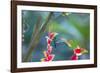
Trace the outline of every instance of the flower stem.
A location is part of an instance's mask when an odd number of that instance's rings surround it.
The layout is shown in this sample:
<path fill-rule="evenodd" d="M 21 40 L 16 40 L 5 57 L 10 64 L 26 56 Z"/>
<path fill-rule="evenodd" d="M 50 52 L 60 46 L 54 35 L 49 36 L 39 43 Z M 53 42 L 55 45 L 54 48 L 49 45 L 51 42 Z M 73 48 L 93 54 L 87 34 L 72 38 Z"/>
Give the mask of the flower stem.
<path fill-rule="evenodd" d="M 28 52 L 27 53 L 23 61 L 26 62 L 30 61 L 33 49 L 36 47 L 39 42 L 40 39 L 42 35 L 45 31 L 47 26 L 50 21 L 51 18 L 53 14 L 53 12 L 50 12 L 50 13 L 47 18 L 47 19 L 43 26 L 40 30 L 41 31 L 36 32 L 38 33 L 34 32 L 37 33 L 33 36 L 35 37 L 32 37 L 31 43 L 30 43 Z M 37 29 L 38 29 L 38 28 L 37 27 Z"/>

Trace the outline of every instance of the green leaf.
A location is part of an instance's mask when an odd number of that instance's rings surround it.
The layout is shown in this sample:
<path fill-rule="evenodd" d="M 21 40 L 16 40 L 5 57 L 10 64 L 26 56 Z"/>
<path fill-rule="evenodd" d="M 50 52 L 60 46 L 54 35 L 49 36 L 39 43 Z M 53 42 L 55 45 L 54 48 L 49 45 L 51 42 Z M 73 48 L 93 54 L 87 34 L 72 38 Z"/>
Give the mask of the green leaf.
<path fill-rule="evenodd" d="M 78 44 L 79 46 L 79 41 L 75 40 L 70 40 L 69 42 L 71 45 L 72 50 L 73 49 L 77 48 Z"/>

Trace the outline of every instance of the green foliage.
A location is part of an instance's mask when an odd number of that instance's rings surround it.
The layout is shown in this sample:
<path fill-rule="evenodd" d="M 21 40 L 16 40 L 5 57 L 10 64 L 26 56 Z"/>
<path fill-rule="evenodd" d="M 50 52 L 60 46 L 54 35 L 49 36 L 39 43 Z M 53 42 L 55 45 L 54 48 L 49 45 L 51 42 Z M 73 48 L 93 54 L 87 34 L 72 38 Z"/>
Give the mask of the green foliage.
<path fill-rule="evenodd" d="M 79 46 L 79 41 L 77 40 L 70 40 L 69 42 L 71 45 L 72 50 L 73 49 L 77 48 L 78 44 Z"/>

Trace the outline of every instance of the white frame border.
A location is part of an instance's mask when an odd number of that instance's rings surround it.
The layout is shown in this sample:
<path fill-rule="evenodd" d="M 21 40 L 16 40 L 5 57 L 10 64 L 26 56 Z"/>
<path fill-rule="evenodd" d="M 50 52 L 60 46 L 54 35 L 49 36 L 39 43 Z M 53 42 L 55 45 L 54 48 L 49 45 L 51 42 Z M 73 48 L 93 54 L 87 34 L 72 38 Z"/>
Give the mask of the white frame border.
<path fill-rule="evenodd" d="M 94 64 L 94 10 L 92 9 L 85 9 L 71 8 L 62 8 L 58 7 L 60 8 L 56 7 L 45 7 L 41 6 L 43 7 L 37 6 L 29 6 L 17 5 L 17 46 L 18 44 L 17 51 L 17 68 L 23 68 L 38 67 L 42 67 L 55 66 L 70 65 L 79 65 L 90 64 Z M 26 63 L 22 63 L 21 55 L 22 57 L 21 53 L 23 52 L 21 51 L 22 43 L 21 44 L 22 38 L 21 39 L 22 35 L 22 25 L 21 27 L 22 23 L 21 17 L 22 15 L 21 10 L 32 10 L 41 11 L 39 10 L 44 11 L 56 11 L 63 12 L 61 11 L 70 12 L 87 13 L 90 13 L 90 49 L 91 47 L 90 54 L 90 60 L 84 60 L 70 61 L 54 61 L 47 63 L 49 62 L 34 62 L 28 63 L 30 62 Z"/>

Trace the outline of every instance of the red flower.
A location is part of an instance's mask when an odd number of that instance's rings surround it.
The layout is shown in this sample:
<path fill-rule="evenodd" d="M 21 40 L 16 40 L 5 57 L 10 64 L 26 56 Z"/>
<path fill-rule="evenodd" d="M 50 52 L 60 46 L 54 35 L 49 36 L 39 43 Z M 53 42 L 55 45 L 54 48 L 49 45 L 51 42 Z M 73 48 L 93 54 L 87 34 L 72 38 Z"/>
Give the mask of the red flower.
<path fill-rule="evenodd" d="M 81 53 L 81 49 L 78 49 L 78 48 L 73 51 L 76 53 Z"/>
<path fill-rule="evenodd" d="M 81 49 L 78 45 L 77 48 L 74 49 L 74 55 L 70 58 L 73 60 L 78 60 L 78 57 L 83 54 L 88 52 L 86 49 L 82 48 Z"/>
<path fill-rule="evenodd" d="M 47 45 L 50 44 L 51 44 L 52 40 L 47 36 L 46 37 L 47 41 Z"/>
<path fill-rule="evenodd" d="M 54 38 L 54 33 L 49 33 L 49 38 L 52 39 Z"/>
<path fill-rule="evenodd" d="M 52 40 L 51 39 L 47 39 L 47 44 L 51 44 Z"/>
<path fill-rule="evenodd" d="M 52 46 L 48 45 L 47 48 L 48 46 L 48 50 L 43 52 L 45 53 L 44 54 L 45 58 L 41 59 L 43 61 L 52 61 L 53 60 L 55 55 L 51 54 L 52 50 Z"/>
<path fill-rule="evenodd" d="M 50 44 L 51 44 L 51 43 L 54 38 L 58 33 L 55 33 L 51 32 L 53 33 L 49 32 L 48 36 L 46 36 L 47 41 L 47 45 Z"/>
<path fill-rule="evenodd" d="M 44 58 L 44 61 L 52 61 L 53 60 L 55 55 L 51 54 L 50 56 L 49 54 L 47 58 Z"/>
<path fill-rule="evenodd" d="M 53 60 L 55 55 L 51 54 L 46 51 L 44 51 L 44 54 L 45 58 L 43 58 L 40 60 L 45 62 L 48 61 L 52 61 Z"/>
<path fill-rule="evenodd" d="M 88 52 L 86 49 L 82 48 L 81 49 L 78 45 L 78 47 L 74 49 L 74 55 L 75 53 L 78 57 L 79 56 L 83 54 Z"/>
<path fill-rule="evenodd" d="M 52 51 L 52 46 L 48 45 L 47 48 L 48 48 L 47 52 L 50 54 Z"/>
<path fill-rule="evenodd" d="M 74 54 L 78 56 L 82 55 L 83 48 L 80 48 L 78 45 L 78 47 L 74 49 Z"/>
<path fill-rule="evenodd" d="M 78 48 L 74 49 L 74 54 L 78 55 L 78 56 L 82 54 L 82 52 L 81 48 Z"/>
<path fill-rule="evenodd" d="M 49 32 L 49 34 L 48 35 L 51 40 L 55 39 L 54 38 L 58 33 L 53 32 Z"/>
<path fill-rule="evenodd" d="M 45 58 L 45 61 L 52 61 L 53 60 L 55 55 L 51 54 L 50 56 L 49 54 L 47 58 Z"/>
<path fill-rule="evenodd" d="M 78 60 L 78 56 L 77 55 L 73 55 L 71 58 L 71 60 Z"/>
<path fill-rule="evenodd" d="M 51 43 L 54 38 L 57 34 L 58 33 L 49 33 L 47 37 L 46 35 L 47 43 L 47 51 L 44 51 L 44 54 L 45 58 L 42 58 L 41 61 L 52 61 L 53 60 L 55 55 L 50 53 L 52 52 L 52 48 Z"/>

